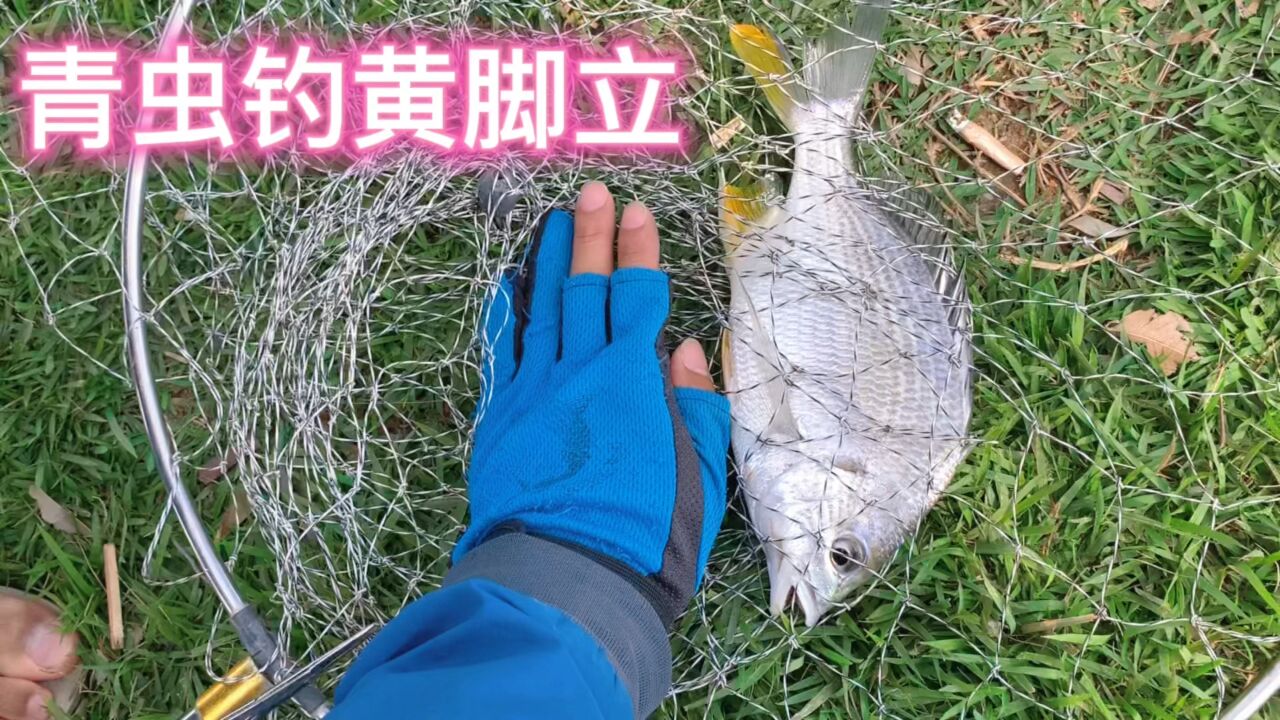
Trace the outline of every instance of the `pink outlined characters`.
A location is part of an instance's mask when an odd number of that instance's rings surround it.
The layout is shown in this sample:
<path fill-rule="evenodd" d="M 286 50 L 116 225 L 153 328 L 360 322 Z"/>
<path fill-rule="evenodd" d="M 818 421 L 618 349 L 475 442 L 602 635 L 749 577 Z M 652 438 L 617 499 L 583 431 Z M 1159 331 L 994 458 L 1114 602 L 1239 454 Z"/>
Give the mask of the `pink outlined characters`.
<path fill-rule="evenodd" d="M 503 144 L 518 142 L 529 148 L 547 151 L 552 140 L 564 135 L 566 128 L 567 98 L 567 53 L 564 49 L 509 47 L 504 62 L 500 48 L 472 48 L 467 51 L 467 117 L 463 143 L 470 149 L 492 150 Z M 532 54 L 532 60 L 526 59 L 526 54 Z"/>
<path fill-rule="evenodd" d="M 120 91 L 124 85 L 116 73 L 119 56 L 117 51 L 88 49 L 76 44 L 68 44 L 57 50 L 26 50 L 23 54 L 27 74 L 20 80 L 19 91 L 31 95 L 31 149 L 38 153 L 49 148 L 53 136 L 68 136 L 77 138 L 81 149 L 87 151 L 103 150 L 110 145 L 113 129 L 112 93 Z"/>
<path fill-rule="evenodd" d="M 249 68 L 240 82 L 253 93 L 244 102 L 245 111 L 254 116 L 257 129 L 255 141 L 259 149 L 269 149 L 283 143 L 293 135 L 294 129 L 286 122 L 277 122 L 277 117 L 290 112 L 290 99 L 302 112 L 308 125 L 315 125 L 324 118 L 323 133 L 302 135 L 308 149 L 319 151 L 328 150 L 339 146 L 344 125 L 344 63 L 339 59 L 313 59 L 313 47 L 299 44 L 291 57 L 273 53 L 272 48 L 255 45 Z M 326 109 L 322 112 L 317 96 L 325 103 Z"/>
<path fill-rule="evenodd" d="M 192 60 L 190 44 L 176 45 L 174 60 L 145 60 L 142 65 L 142 111 L 167 110 L 173 113 L 173 127 L 134 131 L 134 143 L 139 146 L 186 146 L 202 144 L 215 140 L 225 149 L 234 143 L 224 112 L 225 62 L 218 60 Z M 160 82 L 164 78 L 172 78 L 170 83 Z M 170 92 L 163 92 L 164 85 L 169 85 Z"/>
<path fill-rule="evenodd" d="M 576 144 L 591 146 L 670 146 L 680 144 L 680 131 L 673 129 L 650 129 L 664 79 L 676 76 L 677 69 L 675 60 L 637 60 L 630 45 L 623 44 L 614 47 L 616 59 L 604 60 L 584 60 L 579 63 L 578 74 L 585 78 L 595 78 L 593 84 L 604 123 L 604 129 L 579 129 L 575 134 Z M 618 97 L 613 84 L 624 80 L 643 81 L 639 105 L 629 129 L 622 129 Z"/>
<path fill-rule="evenodd" d="M 359 53 L 359 67 L 354 76 L 354 83 L 364 87 L 365 133 L 357 136 L 354 141 L 357 149 L 364 150 L 386 143 L 398 134 L 411 132 L 413 137 L 443 149 L 450 149 L 456 140 L 446 133 L 446 95 L 457 79 L 448 53 L 430 53 L 427 44 L 413 44 L 411 54 L 399 53 L 393 45 L 386 44 L 376 53 Z"/>
<path fill-rule="evenodd" d="M 246 148 L 320 152 L 336 150 L 357 158 L 404 138 L 439 149 L 480 153 L 501 149 L 546 152 L 558 147 L 624 150 L 680 146 L 683 131 L 677 126 L 661 126 L 664 87 L 679 72 L 676 59 L 639 55 L 631 43 L 619 43 L 603 58 L 583 46 L 564 46 L 537 39 L 504 41 L 494 39 L 481 44 L 413 40 L 367 46 L 333 55 L 306 41 L 282 49 L 263 39 L 238 58 L 217 58 L 185 41 L 164 56 L 126 56 L 125 51 L 71 41 L 58 47 L 24 47 L 18 89 L 29 109 L 28 151 L 37 156 L 62 138 L 77 142 L 81 151 L 98 152 L 125 138 L 135 146 L 183 149 L 205 145 L 227 149 L 242 142 Z M 586 126 L 574 94 L 577 90 L 592 96 Z M 142 120 L 128 133 L 117 128 L 123 116 Z M 120 115 L 126 102 L 139 112 Z"/>

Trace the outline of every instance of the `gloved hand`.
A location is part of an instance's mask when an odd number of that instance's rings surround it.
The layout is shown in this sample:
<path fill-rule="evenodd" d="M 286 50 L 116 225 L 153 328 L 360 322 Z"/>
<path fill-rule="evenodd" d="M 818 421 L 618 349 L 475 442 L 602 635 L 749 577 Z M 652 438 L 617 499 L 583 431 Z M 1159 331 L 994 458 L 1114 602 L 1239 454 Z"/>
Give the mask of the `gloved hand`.
<path fill-rule="evenodd" d="M 511 531 L 525 533 L 568 546 L 625 575 L 651 603 L 666 628 L 684 610 L 699 584 L 725 509 L 725 478 L 729 431 L 729 404 L 713 388 L 701 348 L 691 339 L 670 355 L 662 339 L 670 302 L 668 276 L 658 268 L 658 233 L 651 214 L 637 202 L 625 208 L 618 234 L 618 268 L 613 262 L 614 202 L 602 184 L 589 183 L 578 204 L 578 222 L 560 210 L 546 215 L 522 266 L 502 281 L 484 314 L 483 393 L 468 480 L 472 521 L 453 554 L 456 563 L 487 541 Z"/>

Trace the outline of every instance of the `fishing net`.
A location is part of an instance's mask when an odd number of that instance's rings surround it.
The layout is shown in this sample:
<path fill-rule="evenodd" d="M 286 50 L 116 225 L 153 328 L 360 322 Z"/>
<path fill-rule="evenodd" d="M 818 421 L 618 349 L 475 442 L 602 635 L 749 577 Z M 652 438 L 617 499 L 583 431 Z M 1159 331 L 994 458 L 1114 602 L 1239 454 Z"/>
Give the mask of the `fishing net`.
<path fill-rule="evenodd" d="M 699 595 L 677 630 L 674 694 L 660 713 L 673 717 L 1211 716 L 1268 661 L 1280 640 L 1277 403 L 1276 155 L 1265 139 L 1279 108 L 1275 7 L 1244 0 L 1195 9 L 1159 0 L 1122 3 L 897 2 L 855 139 L 860 167 L 887 196 L 920 188 L 969 288 L 975 363 L 972 450 L 935 509 L 878 580 L 817 629 L 771 614 L 763 553 L 736 496 Z M 791 141 L 727 42 L 734 21 L 769 27 L 794 52 L 842 13 L 842 3 L 706 2 L 293 2 L 214 1 L 197 6 L 191 27 L 210 48 L 234 48 L 263 32 L 321 31 L 336 39 L 373 37 L 384 28 L 437 33 L 560 33 L 598 43 L 631 31 L 690 58 L 668 112 L 691 130 L 685 155 L 617 153 L 545 160 L 515 155 L 445 165 L 421 150 L 339 164 L 290 153 L 253 161 L 202 156 L 158 162 L 147 187 L 146 258 L 153 351 L 186 482 L 196 488 L 222 552 L 299 658 L 312 656 L 367 623 L 384 620 L 439 582 L 466 516 L 463 477 L 478 386 L 477 316 L 499 273 L 521 257 L 534 218 L 549 205 L 569 206 L 584 180 L 604 179 L 622 201 L 642 198 L 658 217 L 676 295 L 672 336 L 696 336 L 718 351 L 729 300 L 717 214 L 723 179 L 788 177 Z M 44 319 L 54 327 L 119 322 L 120 292 L 98 292 L 93 278 L 118 278 L 123 167 L 105 163 L 30 166 L 8 140 L 1 170 L 11 231 L 42 294 Z M 119 37 L 121 23 L 98 3 L 70 1 L 0 12 L 6 59 L 21 40 L 49 38 L 54 28 Z M 157 584 L 194 580 L 161 510 L 146 576 Z M 482 212 L 477 185 L 492 172 L 519 196 L 510 215 Z M 155 41 L 168 8 L 147 2 L 124 29 L 139 46 Z M 71 347 L 105 373 L 127 377 L 120 345 Z M 0 120 L 14 138 L 19 112 L 9 106 Z M 228 633 L 211 617 L 211 639 Z"/>

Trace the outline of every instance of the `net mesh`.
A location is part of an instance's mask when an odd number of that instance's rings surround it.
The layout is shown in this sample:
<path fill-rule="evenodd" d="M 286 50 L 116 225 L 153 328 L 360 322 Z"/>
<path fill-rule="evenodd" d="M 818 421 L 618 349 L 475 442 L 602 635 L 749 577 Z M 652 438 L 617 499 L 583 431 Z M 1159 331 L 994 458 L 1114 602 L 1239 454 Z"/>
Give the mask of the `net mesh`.
<path fill-rule="evenodd" d="M 1277 342 L 1275 209 L 1278 167 L 1262 136 L 1276 120 L 1276 10 L 1242 1 L 1197 10 L 1158 0 L 1126 3 L 949 1 L 896 3 L 855 140 L 862 172 L 927 192 L 970 293 L 976 370 L 971 452 L 919 533 L 851 607 L 814 629 L 772 615 L 761 547 L 736 497 L 696 602 L 677 630 L 674 693 L 661 713 L 677 717 L 976 716 L 1211 715 L 1266 663 L 1280 637 L 1277 615 Z M 247 519 L 205 508 L 231 562 L 270 579 L 268 608 L 297 657 L 315 653 L 370 621 L 381 621 L 438 584 L 466 514 L 462 482 L 478 382 L 477 315 L 498 274 L 521 256 L 533 218 L 549 205 L 570 206 L 582 181 L 604 179 L 621 200 L 643 199 L 658 218 L 676 296 L 672 334 L 719 342 L 729 297 L 717 216 L 723 178 L 787 176 L 791 141 L 726 41 L 734 21 L 767 26 L 795 51 L 841 13 L 837 2 L 408 2 L 232 1 L 198 5 L 192 27 L 212 47 L 234 47 L 263 31 L 322 31 L 334 37 L 371 37 L 387 26 L 425 32 L 559 32 L 600 42 L 628 30 L 681 50 L 692 62 L 670 109 L 693 132 L 687 156 L 600 155 L 547 161 L 516 157 L 445 166 L 424 151 L 336 166 L 295 154 L 250 163 L 196 157 L 155 167 L 147 191 L 146 255 L 152 342 L 186 480 L 213 484 L 207 504 L 246 502 Z M 15 238 L 37 231 L 55 239 L 53 255 L 22 250 L 52 326 L 119 315 L 120 293 L 88 293 L 86 277 L 118 277 L 122 167 L 36 168 L 8 144 L 1 164 Z M 96 2 L 54 1 L 23 19 L 3 9 L 6 51 L 57 28 L 118 35 Z M 477 209 L 477 178 L 494 168 L 522 197 L 507 220 Z M 138 8 L 130 38 L 144 45 L 159 33 L 167 7 Z M 105 372 L 127 376 L 120 348 L 75 347 Z M 146 571 L 153 582 L 190 581 L 188 566 L 171 556 Z M 1182 316 L 1189 334 L 1144 325 L 1142 311 Z M 1021 172 L 1000 166 L 998 149 L 978 129 L 1030 164 Z M 173 542 L 161 519 L 154 546 Z"/>

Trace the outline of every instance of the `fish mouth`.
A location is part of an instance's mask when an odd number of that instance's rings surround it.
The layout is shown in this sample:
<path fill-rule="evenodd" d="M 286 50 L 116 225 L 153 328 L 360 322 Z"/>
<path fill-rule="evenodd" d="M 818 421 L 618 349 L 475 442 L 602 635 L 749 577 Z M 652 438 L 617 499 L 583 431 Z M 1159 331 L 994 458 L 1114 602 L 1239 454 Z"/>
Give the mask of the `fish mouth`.
<path fill-rule="evenodd" d="M 830 603 L 819 597 L 812 584 L 807 581 L 802 572 L 786 559 L 779 549 L 767 544 L 765 548 L 770 584 L 770 608 L 773 616 L 780 616 L 787 612 L 789 607 L 798 606 L 807 627 L 811 628 L 817 625 L 831 607 Z"/>

